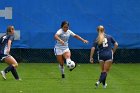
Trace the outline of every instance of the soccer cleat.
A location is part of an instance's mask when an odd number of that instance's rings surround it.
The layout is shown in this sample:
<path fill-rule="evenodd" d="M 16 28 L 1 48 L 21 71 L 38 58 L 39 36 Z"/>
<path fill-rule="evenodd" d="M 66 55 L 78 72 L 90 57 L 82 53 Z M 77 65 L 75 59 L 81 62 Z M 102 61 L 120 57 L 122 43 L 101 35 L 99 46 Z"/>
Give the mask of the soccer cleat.
<path fill-rule="evenodd" d="M 75 61 L 75 67 L 69 70 L 71 71 L 77 67 L 77 63 Z"/>
<path fill-rule="evenodd" d="M 3 71 L 1 71 L 1 74 L 4 80 L 6 80 L 6 73 Z"/>
<path fill-rule="evenodd" d="M 99 81 L 95 83 L 95 88 L 99 88 L 98 87 L 100 83 Z"/>
<path fill-rule="evenodd" d="M 65 74 L 62 74 L 62 78 L 65 78 Z"/>
<path fill-rule="evenodd" d="M 107 82 L 104 86 L 103 84 L 103 88 L 106 88 L 107 86 Z"/>
<path fill-rule="evenodd" d="M 19 79 L 15 79 L 18 81 L 22 81 L 22 79 L 20 77 Z"/>

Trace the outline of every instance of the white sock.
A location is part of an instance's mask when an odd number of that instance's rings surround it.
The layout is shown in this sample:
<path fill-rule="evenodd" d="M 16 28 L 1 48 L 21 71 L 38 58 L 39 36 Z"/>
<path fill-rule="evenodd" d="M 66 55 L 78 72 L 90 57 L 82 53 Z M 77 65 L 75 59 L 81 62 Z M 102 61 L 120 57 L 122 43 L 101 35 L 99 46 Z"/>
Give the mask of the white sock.
<path fill-rule="evenodd" d="M 100 84 L 100 81 L 95 82 L 98 84 Z"/>
<path fill-rule="evenodd" d="M 61 66 L 59 63 L 59 68 L 61 72 L 61 74 L 64 74 L 64 66 Z"/>
<path fill-rule="evenodd" d="M 66 63 L 67 65 L 70 60 L 71 62 L 71 59 L 66 59 Z"/>

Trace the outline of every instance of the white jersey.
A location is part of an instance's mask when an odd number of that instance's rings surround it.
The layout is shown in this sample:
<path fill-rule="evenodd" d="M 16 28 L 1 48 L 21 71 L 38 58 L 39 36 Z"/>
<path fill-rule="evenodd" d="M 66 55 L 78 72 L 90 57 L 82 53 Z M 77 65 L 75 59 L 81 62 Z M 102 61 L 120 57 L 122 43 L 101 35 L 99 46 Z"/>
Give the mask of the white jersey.
<path fill-rule="evenodd" d="M 77 35 L 70 30 L 67 30 L 67 32 L 64 32 L 63 29 L 59 29 L 56 33 L 59 37 L 60 39 L 64 41 L 64 45 L 61 44 L 60 41 L 57 40 L 56 43 L 55 48 L 65 49 L 68 48 L 68 41 L 70 36 L 74 36 Z"/>

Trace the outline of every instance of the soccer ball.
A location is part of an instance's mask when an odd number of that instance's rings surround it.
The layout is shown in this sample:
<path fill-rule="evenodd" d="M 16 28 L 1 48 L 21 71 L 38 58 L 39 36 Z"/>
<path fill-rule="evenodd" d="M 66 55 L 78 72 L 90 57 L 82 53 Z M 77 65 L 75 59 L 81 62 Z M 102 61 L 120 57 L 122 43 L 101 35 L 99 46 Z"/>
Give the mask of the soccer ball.
<path fill-rule="evenodd" d="M 68 63 L 67 61 L 67 66 L 69 69 L 73 69 L 75 66 L 75 65 L 74 61 L 69 61 Z"/>

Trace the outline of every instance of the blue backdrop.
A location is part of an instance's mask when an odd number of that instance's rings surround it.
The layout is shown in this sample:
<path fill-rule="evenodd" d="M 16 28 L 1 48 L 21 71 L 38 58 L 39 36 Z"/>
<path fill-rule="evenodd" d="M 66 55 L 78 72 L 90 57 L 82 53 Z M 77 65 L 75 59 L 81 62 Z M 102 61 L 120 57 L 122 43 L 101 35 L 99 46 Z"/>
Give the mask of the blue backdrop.
<path fill-rule="evenodd" d="M 92 41 L 97 37 L 96 28 L 100 24 L 105 26 L 106 32 L 106 33 L 111 35 L 118 41 L 120 49 L 121 48 L 140 48 L 140 0 L 0 0 L 0 33 L 4 33 L 8 25 L 14 25 L 16 30 L 20 30 L 20 40 L 16 40 L 14 44 L 13 43 L 13 47 L 18 48 L 38 48 L 38 49 L 42 48 L 46 49 L 47 48 L 51 49 L 53 48 L 55 43 L 54 36 L 54 35 L 59 28 L 62 21 L 65 20 L 69 21 L 70 25 L 70 29 L 77 34 L 88 40 L 89 40 L 89 44 L 86 45 L 79 41 L 73 38 L 70 38 L 70 48 L 75 49 L 87 49 L 91 48 L 92 44 Z M 8 6 L 11 10 L 7 11 Z M 9 14 L 12 13 L 11 15 Z"/>

